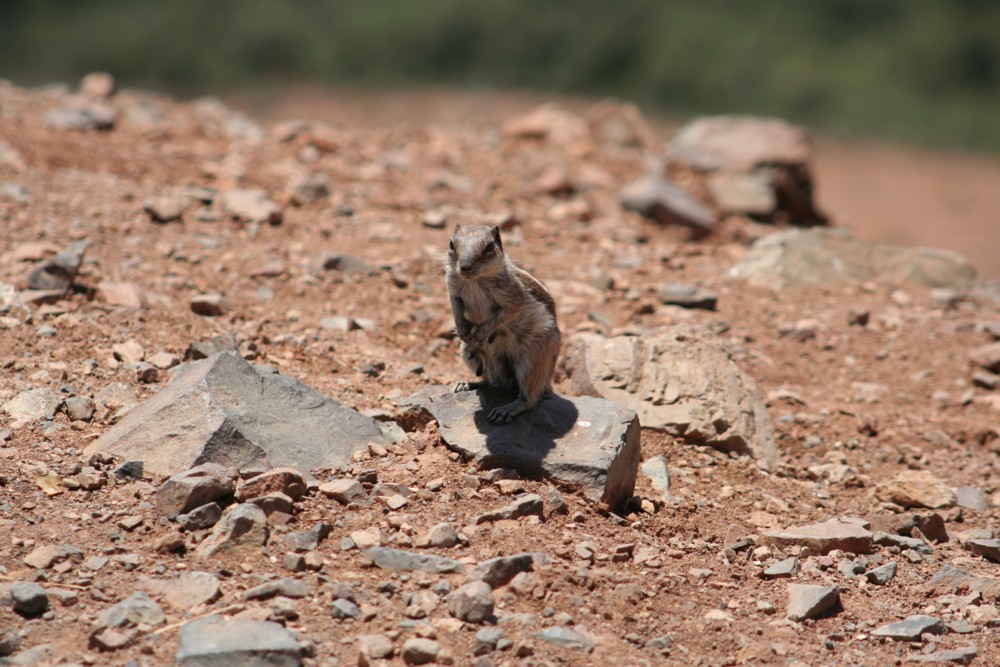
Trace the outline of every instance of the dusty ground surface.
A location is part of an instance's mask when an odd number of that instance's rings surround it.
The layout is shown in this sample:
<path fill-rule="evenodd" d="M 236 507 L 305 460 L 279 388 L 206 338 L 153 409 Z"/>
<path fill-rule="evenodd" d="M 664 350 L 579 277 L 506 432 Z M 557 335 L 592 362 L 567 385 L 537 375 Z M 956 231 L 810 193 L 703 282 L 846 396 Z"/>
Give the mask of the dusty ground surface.
<path fill-rule="evenodd" d="M 74 294 L 0 329 L 0 403 L 33 386 L 91 397 L 120 382 L 145 399 L 169 380 L 140 383 L 113 357 L 112 346 L 133 339 L 148 356 L 163 351 L 182 356 L 190 342 L 235 332 L 243 352 L 359 410 L 396 411 L 395 400 L 429 384 L 465 378 L 453 341 L 439 336 L 451 325 L 440 262 L 450 231 L 423 225 L 427 211 L 446 206 L 513 215 L 506 250 L 554 289 L 564 332 L 594 329 L 611 333 L 686 321 L 709 323 L 740 352 L 739 363 L 767 392 L 783 463 L 767 474 L 745 459 L 679 444 L 661 433 L 643 432 L 643 457 L 668 456 L 672 498 L 652 513 L 624 507 L 621 521 L 564 488 L 570 513 L 468 528 L 468 545 L 437 552 L 473 561 L 523 551 L 546 553 L 552 564 L 535 571 L 526 587 L 496 592 L 502 631 L 516 646 L 490 655 L 494 664 L 898 665 L 927 651 L 976 644 L 976 664 L 1000 664 L 1000 639 L 987 624 L 913 644 L 872 638 L 872 628 L 921 612 L 954 619 L 969 614 L 924 585 L 946 562 L 985 576 L 1000 576 L 1000 567 L 964 550 L 956 535 L 970 529 L 998 530 L 1000 496 L 983 512 L 951 507 L 939 511 L 955 538 L 913 563 L 882 546 L 881 561 L 899 560 L 898 576 L 884 588 L 841 576 L 836 565 L 808 558 L 795 582 L 840 584 L 841 609 L 801 625 L 784 619 L 787 581 L 760 578 L 768 554 L 743 551 L 730 563 L 725 547 L 766 530 L 847 515 L 867 517 L 892 512 L 874 497 L 874 487 L 906 469 L 926 469 L 952 487 L 969 485 L 997 495 L 998 393 L 971 386 L 968 350 L 991 340 L 981 323 L 1000 320 L 998 303 L 971 297 L 945 309 L 926 288 L 909 285 L 835 285 L 774 293 L 724 278 L 744 249 L 731 225 L 699 243 L 619 209 L 618 188 L 641 172 L 646 149 L 585 141 L 568 144 L 507 138 L 493 124 L 409 123 L 383 127 L 335 125 L 310 143 L 297 137 L 282 142 L 267 121 L 260 141 L 234 136 L 219 108 L 118 95 L 119 126 L 111 132 L 68 132 L 47 128 L 43 115 L 66 101 L 57 90 L 32 92 L 0 87 L 0 138 L 20 153 L 22 165 L 0 165 L 0 182 L 24 186 L 22 201 L 0 197 L 0 282 L 22 285 L 35 260 L 78 238 L 91 241 Z M 22 648 L 52 644 L 51 664 L 172 664 L 181 622 L 222 608 L 233 614 L 270 603 L 241 603 L 240 592 L 268 577 L 286 576 L 278 541 L 254 558 L 203 563 L 153 550 L 156 540 L 173 529 L 148 504 L 157 479 L 47 496 L 35 482 L 48 472 L 71 476 L 83 449 L 114 422 L 114 404 L 88 422 L 72 422 L 60 412 L 52 424 L 15 427 L 0 451 L 0 582 L 34 580 L 77 593 L 42 617 L 25 619 L 0 606 L 0 627 L 18 630 Z M 417 494 L 402 511 L 347 509 L 315 495 L 297 503 L 295 530 L 327 520 L 335 529 L 321 546 L 322 571 L 302 575 L 311 591 L 283 621 L 316 648 L 310 665 L 357 664 L 356 635 L 386 632 L 399 644 L 413 632 L 404 627 L 407 594 L 425 590 L 448 576 L 391 574 L 367 567 L 356 550 L 340 551 L 340 540 L 354 530 L 380 527 L 387 538 L 446 521 L 463 528 L 478 514 L 508 502 L 499 487 L 449 453 L 431 425 L 388 453 L 360 463 L 386 481 L 434 491 Z M 108 655 L 88 646 L 88 634 L 99 612 L 135 591 L 139 580 L 204 569 L 223 582 L 220 600 L 187 613 L 166 609 L 168 626 L 143 635 L 135 645 Z M 151 196 L 180 196 L 187 187 L 259 187 L 286 203 L 290 185 L 317 171 L 329 174 L 331 195 L 299 206 L 287 203 L 281 225 L 235 222 L 214 206 L 188 205 L 180 222 L 153 223 L 142 207 Z M 837 147 L 817 175 L 824 204 L 834 217 L 862 208 L 850 197 L 866 162 Z M 93 572 L 78 564 L 36 572 L 21 559 L 40 544 L 71 544 L 110 561 Z M 657 304 L 655 290 L 665 282 L 698 283 L 719 294 L 717 312 L 679 310 Z M 368 620 L 334 620 L 329 613 L 330 583 L 357 581 L 379 610 Z M 455 628 L 442 604 L 429 612 L 447 661 L 471 665 L 474 628 Z M 532 637 L 541 626 L 571 624 L 595 639 L 592 653 L 554 647 Z M 311 261 L 321 250 L 360 256 L 376 269 L 369 275 L 309 272 Z M 111 307 L 94 294 L 101 280 L 132 282 L 146 292 L 147 307 Z M 549 168 L 569 165 L 588 186 L 566 199 L 540 191 L 540 179 Z M 224 315 L 205 318 L 188 308 L 193 295 L 219 291 L 227 303 Z M 656 557 L 641 564 L 611 558 L 622 543 L 655 549 Z M 327 315 L 371 320 L 362 329 L 340 331 L 320 325 Z M 955 207 L 947 229 L 975 230 L 982 220 Z M 808 469 L 822 463 L 846 463 L 847 473 L 835 483 Z M 787 331 L 804 318 L 818 321 L 816 337 L 797 341 Z M 849 311 L 869 310 L 868 326 L 849 326 Z M 641 474 L 636 496 L 659 499 Z M 528 479 L 522 488 L 544 494 L 550 484 Z M 142 523 L 127 530 L 118 523 L 136 515 Z M 905 209 L 927 193 L 891 203 Z M 667 634 L 666 648 L 644 644 Z"/>

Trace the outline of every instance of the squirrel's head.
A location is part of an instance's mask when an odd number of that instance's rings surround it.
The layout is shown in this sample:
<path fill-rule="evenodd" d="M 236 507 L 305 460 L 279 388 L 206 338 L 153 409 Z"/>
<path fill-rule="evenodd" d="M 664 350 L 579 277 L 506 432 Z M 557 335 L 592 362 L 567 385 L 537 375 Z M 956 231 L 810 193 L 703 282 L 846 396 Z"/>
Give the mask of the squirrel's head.
<path fill-rule="evenodd" d="M 456 225 L 449 245 L 448 258 L 449 266 L 464 278 L 475 280 L 495 276 L 505 268 L 505 262 L 499 226 L 490 227 L 483 225 Z"/>

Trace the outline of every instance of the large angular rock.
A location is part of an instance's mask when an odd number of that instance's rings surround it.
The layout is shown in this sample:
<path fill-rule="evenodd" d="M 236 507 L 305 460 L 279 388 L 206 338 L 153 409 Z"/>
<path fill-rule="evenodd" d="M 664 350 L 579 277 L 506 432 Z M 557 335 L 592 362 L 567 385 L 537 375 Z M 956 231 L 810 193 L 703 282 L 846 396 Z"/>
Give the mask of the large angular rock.
<path fill-rule="evenodd" d="M 693 196 L 663 176 L 656 174 L 647 174 L 625 186 L 620 192 L 620 203 L 623 209 L 637 212 L 641 215 L 666 225 L 677 224 L 691 228 L 697 235 L 707 234 L 714 230 L 718 223 L 715 214 Z"/>
<path fill-rule="evenodd" d="M 223 619 L 217 615 L 195 620 L 182 626 L 175 661 L 176 667 L 298 667 L 302 664 L 300 647 L 294 635 L 278 623 L 245 619 Z"/>
<path fill-rule="evenodd" d="M 143 461 L 146 472 L 169 476 L 205 462 L 237 467 L 242 471 L 263 471 L 277 466 L 305 470 L 346 465 L 355 451 L 365 449 L 369 442 L 385 443 L 384 439 L 374 420 L 346 407 L 292 378 L 250 365 L 235 352 L 223 352 L 179 368 L 172 384 L 132 410 L 86 450 L 85 454 L 110 453 L 128 460 Z"/>
<path fill-rule="evenodd" d="M 947 562 L 936 575 L 925 583 L 924 587 L 927 594 L 932 595 L 952 594 L 965 591 L 980 592 L 984 598 L 990 599 L 1000 598 L 1000 579 L 990 577 L 974 575 Z"/>
<path fill-rule="evenodd" d="M 743 213 L 768 217 L 779 212 L 784 219 L 796 224 L 825 224 L 827 218 L 816 209 L 813 199 L 814 186 L 809 166 L 811 155 L 811 142 L 806 130 L 779 119 L 742 116 L 717 116 L 696 119 L 678 130 L 669 143 L 666 158 L 672 168 L 682 168 L 701 174 L 708 174 L 707 185 L 720 209 L 729 213 Z"/>
<path fill-rule="evenodd" d="M 640 336 L 621 336 L 610 338 L 588 333 L 576 336 L 566 360 L 571 380 L 578 387 L 590 386 L 606 398 L 619 402 L 637 411 L 642 427 L 665 431 L 688 442 L 753 455 L 762 468 L 770 468 L 778 458 L 773 432 L 762 394 L 756 382 L 738 367 L 716 336 L 702 329 L 691 326 L 677 326 Z"/>
<path fill-rule="evenodd" d="M 806 285 L 825 285 L 850 281 L 912 282 L 931 287 L 967 289 L 976 278 L 976 269 L 961 256 L 946 250 L 902 247 L 872 243 L 854 238 L 848 230 L 816 228 L 805 230 L 792 229 L 773 234 L 756 241 L 741 260 L 729 272 L 730 277 L 745 279 L 752 283 L 778 288 Z"/>
<path fill-rule="evenodd" d="M 568 398 L 552 395 L 543 399 L 536 408 L 517 417 L 509 424 L 500 425 L 487 422 L 486 417 L 492 408 L 510 400 L 510 396 L 494 390 L 479 390 L 434 395 L 426 402 L 427 408 L 438 422 L 442 437 L 447 445 L 484 468 L 511 468 L 527 475 L 543 475 L 579 486 L 589 498 L 613 505 L 632 494 L 638 469 L 640 450 L 640 427 L 635 412 L 609 401 L 591 397 Z"/>
<path fill-rule="evenodd" d="M 764 533 L 764 542 L 781 548 L 794 546 L 809 547 L 811 555 L 824 555 L 835 549 L 854 554 L 867 554 L 873 549 L 873 533 L 854 523 L 842 522 L 836 519 L 832 519 L 826 522 Z"/>
<path fill-rule="evenodd" d="M 161 598 L 173 609 L 183 611 L 189 610 L 203 604 L 211 603 L 220 597 L 220 581 L 216 576 L 208 572 L 189 572 L 172 579 L 153 579 L 143 578 L 139 580 L 138 587 L 151 593 Z"/>
<path fill-rule="evenodd" d="M 667 154 L 668 159 L 682 162 L 701 171 L 729 170 L 736 171 L 745 171 L 761 166 L 778 164 L 787 165 L 800 165 L 808 162 L 811 152 L 810 139 L 804 130 L 779 119 L 742 116 L 717 116 L 698 118 L 679 129 L 670 142 Z"/>

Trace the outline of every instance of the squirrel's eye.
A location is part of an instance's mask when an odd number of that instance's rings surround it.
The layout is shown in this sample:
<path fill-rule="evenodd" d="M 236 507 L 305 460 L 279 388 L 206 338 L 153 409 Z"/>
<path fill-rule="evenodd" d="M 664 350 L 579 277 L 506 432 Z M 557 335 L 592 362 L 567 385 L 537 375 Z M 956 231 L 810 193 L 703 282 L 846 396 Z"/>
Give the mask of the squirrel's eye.
<path fill-rule="evenodd" d="M 452 251 L 456 250 L 455 249 L 455 244 L 453 238 L 450 242 L 449 246 L 449 250 Z"/>
<path fill-rule="evenodd" d="M 494 242 L 490 242 L 485 246 L 484 250 L 484 254 L 492 254 L 495 250 L 495 246 Z"/>

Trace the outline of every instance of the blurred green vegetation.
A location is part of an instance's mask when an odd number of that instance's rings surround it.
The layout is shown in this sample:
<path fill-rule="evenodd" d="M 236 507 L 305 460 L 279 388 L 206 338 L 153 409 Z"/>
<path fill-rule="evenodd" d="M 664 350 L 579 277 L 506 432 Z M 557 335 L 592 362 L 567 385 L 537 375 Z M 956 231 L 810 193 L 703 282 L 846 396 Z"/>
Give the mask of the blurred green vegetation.
<path fill-rule="evenodd" d="M 90 70 L 110 70 L 126 85 L 167 89 L 183 94 L 295 81 L 380 86 L 423 84 L 527 88 L 614 96 L 677 114 L 740 112 L 780 115 L 834 134 L 870 135 L 985 151 L 1000 151 L 1000 3 L 993 0 L 698 0 L 499 0 L 492 2 L 445 0 L 5 0 L 0 1 L 0 76 L 27 85 L 77 78 Z"/>

